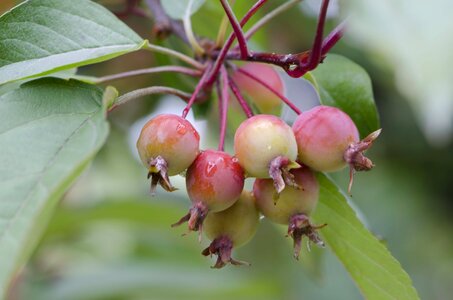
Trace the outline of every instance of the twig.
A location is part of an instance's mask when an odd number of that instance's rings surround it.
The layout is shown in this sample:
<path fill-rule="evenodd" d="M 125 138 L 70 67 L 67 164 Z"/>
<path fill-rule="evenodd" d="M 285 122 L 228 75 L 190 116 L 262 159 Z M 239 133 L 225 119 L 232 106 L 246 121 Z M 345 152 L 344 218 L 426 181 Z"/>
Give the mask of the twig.
<path fill-rule="evenodd" d="M 256 33 L 256 31 L 257 31 L 275 17 L 285 11 L 297 4 L 301 2 L 303 0 L 291 0 L 281 5 L 270 12 L 263 17 L 258 21 L 246 32 L 245 37 L 246 40 L 250 39 L 252 35 Z"/>
<path fill-rule="evenodd" d="M 145 96 L 155 94 L 169 94 L 177 96 L 186 101 L 190 98 L 190 94 L 177 89 L 172 88 L 163 86 L 151 86 L 153 87 L 142 88 L 125 94 L 117 98 L 113 105 L 109 108 L 109 112 L 121 105 L 122 105 L 132 100 Z"/>
<path fill-rule="evenodd" d="M 185 42 L 188 43 L 188 39 L 185 33 L 182 23 L 178 21 L 171 19 L 166 13 L 161 4 L 160 0 L 146 0 L 146 3 L 154 18 L 154 27 L 153 31 L 157 36 L 159 38 L 164 38 L 170 34 L 173 33 Z"/>
<path fill-rule="evenodd" d="M 179 66 L 159 66 L 161 67 L 156 67 L 141 69 L 134 70 L 106 76 L 100 77 L 95 80 L 95 83 L 101 83 L 114 80 L 140 75 L 147 74 L 151 74 L 165 72 L 175 72 L 192 76 L 201 76 L 201 71 Z"/>
<path fill-rule="evenodd" d="M 210 85 L 214 82 L 217 75 L 221 67 L 236 36 L 233 32 L 228 38 L 226 42 L 222 48 L 215 62 L 211 72 L 207 81 L 207 84 Z M 260 7 L 265 4 L 267 0 L 258 0 L 249 10 L 243 18 L 241 19 L 240 24 L 241 27 L 245 25 L 252 16 L 258 11 Z"/>

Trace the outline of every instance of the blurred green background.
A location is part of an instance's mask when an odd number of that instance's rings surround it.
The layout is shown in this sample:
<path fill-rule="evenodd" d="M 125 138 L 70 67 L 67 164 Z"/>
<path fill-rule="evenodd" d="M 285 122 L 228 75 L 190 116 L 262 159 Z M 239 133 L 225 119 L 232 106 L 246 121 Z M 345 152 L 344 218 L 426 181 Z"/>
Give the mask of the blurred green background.
<path fill-rule="evenodd" d="M 109 115 L 112 131 L 107 143 L 91 166 L 65 196 L 51 221 L 44 237 L 27 266 L 15 279 L 8 299 L 250 299 L 363 299 L 343 267 L 329 249 L 314 249 L 309 253 L 305 250 L 299 263 L 292 258 L 291 241 L 283 236 L 285 228 L 274 225 L 264 220 L 252 242 L 237 251 L 235 257 L 251 262 L 251 268 L 227 267 L 219 271 L 209 268 L 214 261 L 199 255 L 208 242 L 205 238 L 200 246 L 194 234 L 182 237 L 185 228 L 171 229 L 169 225 L 186 213 L 189 203 L 184 191 L 183 178 L 176 178 L 176 184 L 183 189 L 170 195 L 162 193 L 151 199 L 145 170 L 136 159 L 133 144 L 139 126 L 136 121 L 155 112 L 165 98 L 149 97 L 124 106 Z M 423 4 L 412 1 L 364 1 L 332 2 L 327 31 L 344 18 L 350 19 L 346 37 L 331 51 L 349 57 L 365 68 L 371 76 L 384 134 L 369 153 L 376 165 L 372 172 L 357 174 L 353 191 L 353 200 L 364 221 L 371 231 L 381 238 L 411 277 L 422 299 L 450 299 L 453 292 L 453 237 L 451 212 L 453 208 L 453 146 L 452 137 L 453 77 L 452 40 L 453 18 L 449 18 L 449 6 L 446 1 L 438 0 Z M 250 45 L 254 50 L 294 53 L 309 49 L 315 26 L 318 1 L 304 1 L 300 5 L 281 15 L 257 34 Z M 140 52 L 121 57 L 108 62 L 80 69 L 79 73 L 93 76 L 170 63 L 166 57 Z M 122 93 L 137 88 L 153 85 L 169 85 L 189 91 L 193 88 L 193 81 L 174 75 L 143 76 L 112 82 Z M 195 33 L 214 39 L 222 15 L 218 1 L 207 1 L 206 5 L 193 18 Z M 132 16 L 123 20 L 144 38 L 151 38 L 152 21 Z M 217 142 L 216 118 L 208 114 L 208 123 L 198 122 L 204 128 L 212 128 L 201 137 L 204 145 L 215 146 Z M 104 0 L 99 2 L 116 12 L 123 7 L 123 0 Z M 254 1 L 236 1 L 235 9 L 240 17 Z M 188 51 L 176 38 L 169 38 L 163 45 Z M 348 176 L 346 171 L 334 174 L 340 186 L 346 187 Z M 0 0 L 0 13 L 20 1 Z M 284 1 L 269 1 L 263 12 L 268 11 Z M 174 109 L 174 102 L 162 109 Z"/>

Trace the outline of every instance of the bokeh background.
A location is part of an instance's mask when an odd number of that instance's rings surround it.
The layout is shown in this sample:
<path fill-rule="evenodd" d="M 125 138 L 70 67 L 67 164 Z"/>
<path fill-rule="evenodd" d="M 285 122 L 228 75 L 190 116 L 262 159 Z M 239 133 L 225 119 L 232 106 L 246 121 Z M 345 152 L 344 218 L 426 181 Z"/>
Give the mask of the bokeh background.
<path fill-rule="evenodd" d="M 253 241 L 237 251 L 234 256 L 252 263 L 250 268 L 227 267 L 219 271 L 210 269 L 213 261 L 200 255 L 200 250 L 208 244 L 207 239 L 198 244 L 195 234 L 181 237 L 185 228 L 171 229 L 169 225 L 179 219 L 189 207 L 182 177 L 174 180 L 181 190 L 170 195 L 161 193 L 150 199 L 146 171 L 137 160 L 133 144 L 143 121 L 158 112 L 179 110 L 183 104 L 179 100 L 156 96 L 138 100 L 118 109 L 110 115 L 111 133 L 107 143 L 91 166 L 68 192 L 57 209 L 39 246 L 27 266 L 15 279 L 10 291 L 9 299 L 188 299 L 362 299 L 358 290 L 341 264 L 329 249 L 314 249 L 309 253 L 303 251 L 301 262 L 291 258 L 291 241 L 283 236 L 285 228 L 263 221 Z M 411 277 L 422 299 L 450 299 L 453 294 L 453 133 L 453 18 L 448 0 L 420 1 L 400 0 L 352 1 L 332 1 L 327 31 L 347 17 L 349 26 L 345 37 L 332 51 L 354 60 L 368 71 L 372 79 L 376 101 L 380 114 L 383 133 L 369 154 L 377 166 L 372 172 L 357 174 L 352 198 L 362 219 L 372 232 L 381 238 Z M 310 47 L 320 0 L 305 1 L 276 19 L 257 34 L 251 45 L 252 49 L 290 53 L 302 52 Z M 96 76 L 172 62 L 166 57 L 139 52 L 104 63 L 79 69 L 80 74 Z M 194 81 L 174 75 L 143 76 L 112 82 L 122 93 L 137 88 L 153 85 L 168 85 L 191 91 Z M 214 38 L 222 15 L 218 1 L 208 0 L 206 4 L 193 18 L 194 31 L 199 35 Z M 217 143 L 217 118 L 206 105 L 195 112 L 195 122 L 202 134 L 203 147 L 215 147 Z M 316 101 L 303 79 L 285 80 L 289 96 L 307 108 Z M 151 38 L 152 21 L 132 16 L 123 20 L 145 38 Z M 240 17 L 254 0 L 236 1 L 235 9 Z M 123 0 L 97 1 L 118 12 L 123 6 Z M 169 38 L 163 45 L 189 51 L 176 38 Z M 333 174 L 340 186 L 347 187 L 347 171 Z M 0 0 L 0 13 L 21 1 Z M 275 0 L 268 3 L 262 13 L 283 2 Z"/>

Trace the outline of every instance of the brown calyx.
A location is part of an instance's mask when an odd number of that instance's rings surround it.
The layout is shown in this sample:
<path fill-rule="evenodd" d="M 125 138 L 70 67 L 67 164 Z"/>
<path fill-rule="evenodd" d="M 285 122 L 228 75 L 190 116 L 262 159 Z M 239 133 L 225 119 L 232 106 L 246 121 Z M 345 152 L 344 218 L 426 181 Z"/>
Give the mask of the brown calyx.
<path fill-rule="evenodd" d="M 362 140 L 356 143 L 349 145 L 345 152 L 343 157 L 350 167 L 350 180 L 348 188 L 348 193 L 351 193 L 352 184 L 355 171 L 367 171 L 371 170 L 374 166 L 373 162 L 369 158 L 365 157 L 363 153 L 371 147 L 380 134 L 383 129 L 378 129 L 370 134 Z"/>
<path fill-rule="evenodd" d="M 245 265 L 250 266 L 250 264 L 246 262 L 233 259 L 231 255 L 233 247 L 233 243 L 229 237 L 225 236 L 220 236 L 213 241 L 207 248 L 202 251 L 202 255 L 207 256 L 217 255 L 217 259 L 215 265 L 210 268 L 216 268 L 218 269 L 223 267 L 227 264 L 238 265 Z"/>
<path fill-rule="evenodd" d="M 294 175 L 289 171 L 292 169 L 296 169 L 302 167 L 297 163 L 284 156 L 277 156 L 270 162 L 269 167 L 269 176 L 273 179 L 276 192 L 274 195 L 274 204 L 278 202 L 279 194 L 285 189 L 286 185 L 291 186 L 297 189 L 300 189 L 300 187 L 295 181 Z"/>
<path fill-rule="evenodd" d="M 149 171 L 147 177 L 148 179 L 151 178 L 151 186 L 150 191 L 153 196 L 155 195 L 156 188 L 158 184 L 165 190 L 169 192 L 174 192 L 172 191 L 178 190 L 174 187 L 173 187 L 169 179 L 168 172 L 168 166 L 166 161 L 162 156 L 158 156 L 155 158 L 150 159 L 149 164 Z"/>
<path fill-rule="evenodd" d="M 209 211 L 207 206 L 203 203 L 199 202 L 195 204 L 190 208 L 188 213 L 184 216 L 177 222 L 171 225 L 171 227 L 175 227 L 180 225 L 186 222 L 188 222 L 188 227 L 189 231 L 199 231 L 199 241 L 201 241 L 202 229 L 203 222 L 207 215 Z"/>
<path fill-rule="evenodd" d="M 310 223 L 308 216 L 304 214 L 296 214 L 290 218 L 288 229 L 288 236 L 292 236 L 294 243 L 294 256 L 298 261 L 301 248 L 301 244 L 303 236 L 307 236 L 309 240 L 308 245 L 312 242 L 321 247 L 324 247 L 325 245 L 321 238 L 320 238 L 316 230 L 323 228 L 328 224 L 314 225 Z"/>

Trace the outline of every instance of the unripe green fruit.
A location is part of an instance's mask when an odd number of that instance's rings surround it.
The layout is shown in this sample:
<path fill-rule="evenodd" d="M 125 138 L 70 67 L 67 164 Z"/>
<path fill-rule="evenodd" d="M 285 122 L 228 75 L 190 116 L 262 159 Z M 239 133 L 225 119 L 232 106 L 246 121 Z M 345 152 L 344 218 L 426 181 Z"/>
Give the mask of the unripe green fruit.
<path fill-rule="evenodd" d="M 324 243 L 317 234 L 316 230 L 325 226 L 325 224 L 318 226 L 310 224 L 309 216 L 315 208 L 319 197 L 319 186 L 315 176 L 308 167 L 304 166 L 301 168 L 289 171 L 294 175 L 294 179 L 299 188 L 289 187 L 281 192 L 277 203 L 274 202 L 275 191 L 273 188 L 273 182 L 268 179 L 256 179 L 253 190 L 254 195 L 256 199 L 257 206 L 265 217 L 277 223 L 288 225 L 288 236 L 292 237 L 294 241 L 294 257 L 298 259 L 301 248 L 302 237 L 307 236 L 309 241 L 323 247 Z"/>
<path fill-rule="evenodd" d="M 201 253 L 206 256 L 214 254 L 218 256 L 217 263 L 212 267 L 217 268 L 221 268 L 228 263 L 235 265 L 248 265 L 248 263 L 236 260 L 231 257 L 232 250 L 248 242 L 252 238 L 256 231 L 259 223 L 259 213 L 255 206 L 254 198 L 250 192 L 243 191 L 238 201 L 229 208 L 223 211 L 215 213 L 210 213 L 207 217 L 204 224 L 204 231 L 206 235 L 213 242 Z"/>
<path fill-rule="evenodd" d="M 282 104 L 282 100 L 268 89 L 249 77 L 237 71 L 235 71 L 232 76 L 233 79 L 241 91 L 248 95 L 252 102 L 254 103 L 261 113 L 268 114 L 276 113 Z M 253 74 L 282 94 L 284 94 L 284 86 L 281 78 L 277 71 L 269 64 L 255 63 L 247 63 L 239 68 Z"/>
<path fill-rule="evenodd" d="M 237 130 L 234 139 L 234 150 L 239 162 L 246 172 L 248 176 L 260 178 L 267 178 L 271 177 L 269 173 L 270 162 L 277 157 L 281 156 L 293 161 L 297 158 L 297 144 L 292 129 L 284 121 L 277 117 L 272 115 L 256 115 L 243 122 Z"/>
<path fill-rule="evenodd" d="M 227 236 L 233 243 L 234 247 L 238 247 L 248 242 L 252 238 L 256 231 L 259 222 L 259 214 L 257 209 L 255 206 L 255 201 L 251 193 L 246 191 L 243 191 L 238 201 L 237 201 L 228 209 L 218 212 L 208 214 L 205 220 L 204 227 L 204 232 L 209 239 L 213 240 L 221 236 Z"/>
<path fill-rule="evenodd" d="M 277 204 L 274 200 L 275 191 L 272 179 L 256 179 L 254 185 L 253 192 L 256 199 L 257 207 L 265 217 L 277 223 L 288 225 L 291 217 L 297 214 L 303 214 L 309 216 L 315 208 L 319 198 L 319 185 L 316 178 L 311 170 L 307 167 L 300 168 L 289 171 L 294 175 L 294 179 L 300 188 L 288 187 L 281 192 Z"/>

